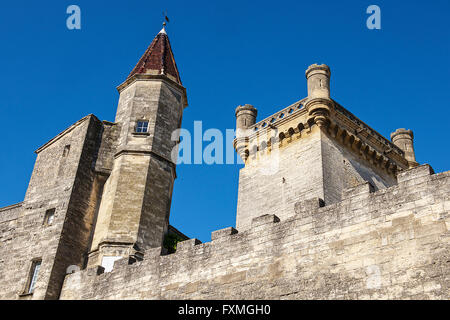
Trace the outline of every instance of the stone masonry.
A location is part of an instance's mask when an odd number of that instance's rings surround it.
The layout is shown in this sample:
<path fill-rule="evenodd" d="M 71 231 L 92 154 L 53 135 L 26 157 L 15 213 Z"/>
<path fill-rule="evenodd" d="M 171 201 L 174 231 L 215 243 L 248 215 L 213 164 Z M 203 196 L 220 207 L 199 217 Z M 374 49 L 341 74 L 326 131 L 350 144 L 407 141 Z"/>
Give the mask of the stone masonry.
<path fill-rule="evenodd" d="M 236 109 L 237 131 L 235 142 L 236 150 L 245 162 L 245 167 L 240 171 L 236 228 L 242 230 L 250 227 L 252 219 L 264 212 L 268 214 L 275 214 L 283 219 L 293 214 L 296 202 L 316 197 L 323 199 L 327 205 L 341 201 L 342 191 L 366 181 L 370 182 L 377 190 L 395 185 L 397 172 L 410 166 L 404 155 L 405 151 L 379 134 L 336 102 L 330 98 L 330 69 L 324 65 L 311 65 L 306 72 L 309 96 L 265 119 L 256 124 L 256 109 L 251 105 L 240 106 Z M 412 137 L 408 141 L 412 149 Z"/>
<path fill-rule="evenodd" d="M 54 299 L 58 298 L 67 267 L 71 265 L 83 266 L 85 254 L 88 247 L 95 209 L 94 205 L 97 186 L 95 176 L 91 168 L 92 163 L 98 149 L 101 132 L 101 122 L 91 115 L 82 119 L 36 151 L 37 159 L 25 198 L 21 206 L 2 212 L 2 234 L 5 226 L 7 234 L 0 247 L 0 254 L 2 261 L 0 268 L 0 297 L 10 299 L 20 298 L 47 299 Z M 26 290 L 31 264 L 37 259 L 42 260 L 39 278 L 33 295 L 27 295 Z M 45 214 L 48 209 L 55 209 L 55 216 L 52 225 L 44 225 Z"/>
<path fill-rule="evenodd" d="M 202 243 L 194 238 L 180 243 L 176 254 L 161 256 L 159 248 L 146 251 L 142 261 L 129 265 L 127 259 L 117 261 L 113 272 L 100 274 L 96 268 L 67 275 L 61 297 L 63 299 L 448 299 L 450 295 L 450 214 L 450 172 L 434 174 L 428 164 L 402 172 L 398 177 L 398 185 L 376 191 L 367 182 L 344 191 L 342 202 L 327 206 L 318 198 L 297 202 L 293 216 L 281 221 L 276 215 L 266 214 L 253 219 L 251 227 L 242 232 L 229 228 L 213 232 L 211 242 Z"/>
<path fill-rule="evenodd" d="M 306 72 L 308 96 L 257 123 L 257 108 L 247 104 L 236 108 L 236 136 L 234 147 L 245 163 L 239 174 L 236 226 L 212 232 L 210 242 L 204 243 L 187 237 L 169 224 L 170 207 L 176 174 L 176 159 L 172 156 L 178 142 L 172 133 L 180 128 L 187 99 L 167 34 L 163 27 L 118 90 L 120 95 L 115 122 L 102 121 L 92 114 L 84 117 L 36 150 L 37 158 L 23 202 L 0 209 L 0 299 L 441 299 L 450 299 L 450 171 L 435 174 L 430 166 L 416 162 L 412 130 L 396 129 L 389 141 L 330 97 L 331 70 L 327 65 L 311 65 Z M 167 235 L 184 240 L 169 250 L 163 246 Z"/>
<path fill-rule="evenodd" d="M 173 185 L 176 177 L 175 164 L 170 154 L 177 142 L 172 139 L 172 132 L 180 127 L 184 109 L 187 105 L 186 92 L 181 82 L 167 35 L 163 29 L 155 38 L 125 82 L 118 87 L 120 95 L 115 122 L 100 121 L 93 115 L 86 116 L 65 130 L 38 149 L 36 162 L 24 201 L 20 204 L 0 209 L 0 299 L 58 299 L 66 273 L 72 271 L 100 265 L 109 265 L 119 258 L 141 259 L 143 250 L 161 246 L 165 235 L 176 232 L 180 238 L 186 237 L 168 224 Z M 34 267 L 39 262 L 40 267 L 34 289 L 30 290 Z M 145 131 L 137 130 L 139 123 L 145 123 Z M 53 213 L 50 224 L 46 220 L 49 213 Z"/>

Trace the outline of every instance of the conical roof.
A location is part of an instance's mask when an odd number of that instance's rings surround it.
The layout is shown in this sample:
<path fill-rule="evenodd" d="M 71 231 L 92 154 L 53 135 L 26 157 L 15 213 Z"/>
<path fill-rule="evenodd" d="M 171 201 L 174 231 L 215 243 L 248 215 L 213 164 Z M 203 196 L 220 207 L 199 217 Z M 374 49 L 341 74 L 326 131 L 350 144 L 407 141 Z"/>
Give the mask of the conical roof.
<path fill-rule="evenodd" d="M 181 81 L 170 43 L 168 36 L 164 27 L 154 39 L 130 74 L 127 79 L 136 74 L 155 74 L 166 75 L 177 83 L 181 85 Z"/>

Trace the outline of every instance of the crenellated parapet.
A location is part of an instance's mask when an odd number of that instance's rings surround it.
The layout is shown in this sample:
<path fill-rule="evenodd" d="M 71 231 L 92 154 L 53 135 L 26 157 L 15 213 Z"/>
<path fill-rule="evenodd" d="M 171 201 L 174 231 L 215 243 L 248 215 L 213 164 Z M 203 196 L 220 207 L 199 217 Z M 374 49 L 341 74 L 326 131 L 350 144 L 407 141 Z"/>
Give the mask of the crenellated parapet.
<path fill-rule="evenodd" d="M 377 168 L 395 177 L 397 172 L 411 167 L 412 162 L 408 160 L 404 150 L 394 143 L 385 138 L 330 97 L 329 83 L 330 71 L 328 66 L 312 64 L 306 72 L 308 87 L 308 97 L 297 102 L 256 123 L 246 126 L 245 135 L 241 134 L 235 141 L 235 148 L 239 146 L 238 152 L 245 161 L 252 161 L 268 155 L 276 148 L 282 148 L 310 134 L 315 126 L 319 128 L 330 136 L 355 155 L 367 161 Z"/>
<path fill-rule="evenodd" d="M 353 115 L 339 104 L 334 102 L 333 115 L 329 118 L 330 123 L 326 130 L 330 135 L 349 150 L 358 156 L 370 162 L 373 166 L 383 170 L 391 175 L 395 176 L 397 172 L 408 168 L 408 163 L 404 156 L 404 152 L 394 144 L 389 141 L 362 121 Z"/>
<path fill-rule="evenodd" d="M 287 299 L 448 299 L 449 279 L 445 277 L 449 254 L 449 232 L 448 193 L 450 185 L 450 172 L 435 174 L 429 165 L 424 165 L 406 170 L 398 175 L 399 184 L 383 190 L 376 190 L 368 181 L 343 191 L 343 201 L 332 205 L 325 205 L 322 199 L 315 197 L 297 202 L 293 214 L 283 219 L 277 215 L 260 212 L 251 220 L 251 228 L 242 231 L 231 227 L 212 232 L 211 241 L 203 243 L 195 238 L 179 243 L 176 253 L 163 256 L 161 248 L 147 249 L 141 261 L 132 261 L 126 258 L 116 261 L 110 273 L 99 267 L 80 271 L 67 275 L 61 294 L 62 299 Z"/>
<path fill-rule="evenodd" d="M 248 136 L 238 138 L 245 143 L 240 144 L 239 154 L 246 154 L 245 161 L 250 155 L 250 159 L 256 159 L 270 152 L 275 147 L 280 148 L 306 136 L 311 132 L 313 126 L 317 125 L 353 153 L 392 175 L 409 167 L 403 151 L 337 103 L 333 101 L 329 113 L 310 112 L 303 104 L 305 100 L 300 101 L 257 123 L 249 128 L 248 132 L 252 132 Z M 312 118 L 317 116 L 320 124 Z"/>

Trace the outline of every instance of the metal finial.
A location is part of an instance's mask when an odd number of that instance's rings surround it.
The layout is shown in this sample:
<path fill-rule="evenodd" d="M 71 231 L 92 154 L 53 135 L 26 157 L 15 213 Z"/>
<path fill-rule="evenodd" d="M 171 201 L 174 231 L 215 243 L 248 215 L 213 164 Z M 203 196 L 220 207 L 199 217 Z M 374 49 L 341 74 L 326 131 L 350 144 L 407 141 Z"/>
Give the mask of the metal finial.
<path fill-rule="evenodd" d="M 164 19 L 163 24 L 164 28 L 166 25 L 166 21 L 167 23 L 170 22 L 168 17 L 167 15 L 167 11 L 165 11 L 162 13 L 164 18 L 162 19 Z"/>

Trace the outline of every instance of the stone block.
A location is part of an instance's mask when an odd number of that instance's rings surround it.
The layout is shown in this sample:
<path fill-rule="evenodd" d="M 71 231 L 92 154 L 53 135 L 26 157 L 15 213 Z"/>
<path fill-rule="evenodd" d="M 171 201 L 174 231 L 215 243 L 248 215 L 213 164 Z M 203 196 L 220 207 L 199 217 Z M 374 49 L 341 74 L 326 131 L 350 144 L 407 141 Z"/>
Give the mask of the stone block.
<path fill-rule="evenodd" d="M 187 250 L 190 248 L 194 248 L 193 247 L 202 243 L 201 241 L 195 238 L 187 240 L 186 241 L 180 242 L 177 245 L 177 252 Z"/>
<path fill-rule="evenodd" d="M 87 269 L 87 275 L 90 276 L 99 275 L 104 273 L 105 272 L 105 268 L 101 266 L 97 266 Z"/>
<path fill-rule="evenodd" d="M 277 223 L 281 220 L 275 215 L 271 214 L 266 214 L 252 219 L 252 226 L 253 228 L 256 227 L 263 225 Z"/>
<path fill-rule="evenodd" d="M 297 202 L 295 205 L 295 209 L 294 209 L 296 214 L 301 216 L 302 217 L 306 216 L 321 207 L 325 206 L 323 199 L 316 197 L 314 198 Z"/>
<path fill-rule="evenodd" d="M 367 181 L 363 183 L 351 188 L 345 189 L 342 194 L 342 200 L 346 199 L 363 194 L 367 194 L 372 193 L 375 191 L 375 187 L 369 182 L 368 183 Z"/>
<path fill-rule="evenodd" d="M 162 247 L 159 247 L 155 248 L 147 249 L 144 254 L 144 259 L 149 259 L 153 257 L 157 257 L 161 255 L 162 251 Z"/>
<path fill-rule="evenodd" d="M 212 241 L 227 237 L 234 234 L 237 234 L 238 232 L 235 228 L 231 227 L 229 227 L 227 228 L 215 231 L 214 230 L 211 234 L 211 239 Z"/>
<path fill-rule="evenodd" d="M 114 267 L 113 267 L 114 269 L 117 268 L 131 264 L 130 261 L 130 257 L 124 257 L 124 258 L 114 261 Z"/>
<path fill-rule="evenodd" d="M 397 179 L 398 183 L 400 183 L 408 181 L 412 179 L 418 178 L 431 175 L 434 174 L 434 171 L 430 165 L 426 164 L 401 172 L 397 175 Z"/>

